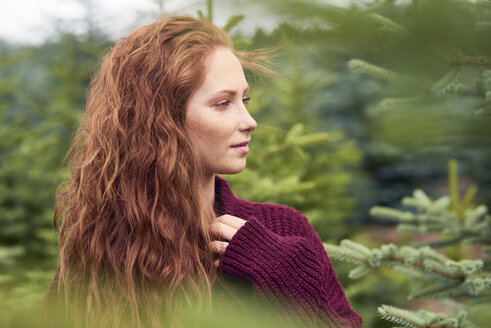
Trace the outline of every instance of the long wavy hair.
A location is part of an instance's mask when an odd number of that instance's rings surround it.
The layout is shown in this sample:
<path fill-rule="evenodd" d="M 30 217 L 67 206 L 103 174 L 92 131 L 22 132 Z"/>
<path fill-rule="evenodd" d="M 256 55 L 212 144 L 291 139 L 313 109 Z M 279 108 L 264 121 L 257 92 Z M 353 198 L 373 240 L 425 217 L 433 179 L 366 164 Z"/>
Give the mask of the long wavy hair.
<path fill-rule="evenodd" d="M 217 46 L 226 47 L 234 51 L 244 67 L 254 70 L 261 66 L 252 52 L 245 53 L 233 50 L 231 39 L 224 31 L 205 20 L 184 16 L 164 16 L 155 22 L 138 28 L 127 37 L 119 40 L 102 61 L 101 67 L 90 83 L 85 113 L 65 159 L 72 174 L 57 194 L 55 207 L 54 224 L 59 233 L 60 261 L 58 283 L 58 300 L 74 313 L 84 313 L 81 325 L 92 326 L 119 326 L 129 319 L 132 326 L 139 327 L 143 325 L 158 326 L 160 310 L 170 315 L 178 304 L 177 295 L 198 295 L 203 298 L 211 298 L 211 287 L 217 278 L 213 253 L 208 244 L 213 238 L 210 228 L 211 221 L 214 217 L 213 209 L 205 204 L 201 181 L 203 170 L 198 154 L 186 132 L 184 121 L 187 101 L 192 91 L 200 85 L 206 71 L 206 59 Z"/>

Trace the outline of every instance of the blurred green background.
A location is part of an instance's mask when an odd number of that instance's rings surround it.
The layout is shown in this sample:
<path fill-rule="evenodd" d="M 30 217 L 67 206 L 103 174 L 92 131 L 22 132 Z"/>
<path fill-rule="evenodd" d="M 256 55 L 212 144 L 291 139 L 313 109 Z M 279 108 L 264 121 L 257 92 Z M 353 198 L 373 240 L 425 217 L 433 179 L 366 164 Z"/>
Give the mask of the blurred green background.
<path fill-rule="evenodd" d="M 489 1 L 409 1 L 303 1 L 299 0 L 253 1 L 184 1 L 180 2 L 152 1 L 126 22 L 118 21 L 118 33 L 99 10 L 96 1 L 75 1 L 83 11 L 82 18 L 47 20 L 53 26 L 46 37 L 35 42 L 0 39 L 0 327 L 29 327 L 38 324 L 21 314 L 37 310 L 57 266 L 57 238 L 52 222 L 56 182 L 69 173 L 60 165 L 83 112 L 87 85 L 98 66 L 98 61 L 114 42 L 138 25 L 148 23 L 163 13 L 203 15 L 230 31 L 237 49 L 277 48 L 271 58 L 275 76 L 248 77 L 252 88 L 249 108 L 259 125 L 254 134 L 246 170 L 239 175 L 226 177 L 237 195 L 252 200 L 287 204 L 304 212 L 324 241 L 335 243 L 347 237 L 373 247 L 389 242 L 403 243 L 392 222 L 371 218 L 367 212 L 374 204 L 398 208 L 402 197 L 421 187 L 434 199 L 447 193 L 447 161 L 457 158 L 462 190 L 474 183 L 479 185 L 478 202 L 489 206 L 491 202 L 491 39 L 491 5 Z M 392 271 L 383 271 L 355 282 L 347 280 L 348 265 L 335 261 L 334 265 L 352 306 L 364 319 L 366 327 L 391 327 L 377 316 L 377 306 L 387 303 L 407 308 L 419 308 L 423 303 L 407 299 L 407 278 Z M 437 311 L 446 308 L 437 302 L 427 301 L 424 305 Z M 123 10 L 114 2 L 114 9 Z"/>

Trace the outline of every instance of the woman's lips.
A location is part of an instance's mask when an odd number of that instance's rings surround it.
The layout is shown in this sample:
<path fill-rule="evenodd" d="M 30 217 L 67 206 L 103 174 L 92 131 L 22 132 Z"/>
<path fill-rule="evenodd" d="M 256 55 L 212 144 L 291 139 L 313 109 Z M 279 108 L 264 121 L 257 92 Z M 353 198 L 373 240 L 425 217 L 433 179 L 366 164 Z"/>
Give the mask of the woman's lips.
<path fill-rule="evenodd" d="M 248 142 L 246 142 L 230 147 L 235 151 L 239 153 L 246 154 L 249 152 Z"/>

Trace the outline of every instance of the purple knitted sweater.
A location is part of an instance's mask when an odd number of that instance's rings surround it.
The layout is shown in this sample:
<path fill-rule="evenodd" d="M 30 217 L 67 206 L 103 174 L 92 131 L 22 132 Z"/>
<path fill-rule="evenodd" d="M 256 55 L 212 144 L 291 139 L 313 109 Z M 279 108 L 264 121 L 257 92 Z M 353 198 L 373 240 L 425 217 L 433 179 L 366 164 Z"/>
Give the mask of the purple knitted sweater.
<path fill-rule="evenodd" d="M 294 319 L 310 327 L 362 327 L 362 319 L 350 306 L 322 243 L 309 221 L 297 210 L 283 205 L 252 202 L 238 198 L 232 192 L 226 180 L 217 176 L 215 180 L 217 197 L 216 206 L 217 215 L 229 214 L 248 221 L 237 232 L 231 240 L 223 255 L 219 269 L 226 275 L 251 282 L 253 288 L 262 300 L 272 301 Z"/>

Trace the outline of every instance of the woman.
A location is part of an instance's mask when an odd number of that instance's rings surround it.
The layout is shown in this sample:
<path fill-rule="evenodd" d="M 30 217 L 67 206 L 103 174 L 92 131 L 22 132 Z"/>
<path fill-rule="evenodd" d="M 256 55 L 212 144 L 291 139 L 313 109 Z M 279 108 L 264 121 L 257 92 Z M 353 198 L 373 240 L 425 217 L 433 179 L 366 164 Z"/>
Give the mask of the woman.
<path fill-rule="evenodd" d="M 226 33 L 207 21 L 184 16 L 167 16 L 149 25 L 138 28 L 126 38 L 119 41 L 103 61 L 100 70 L 91 83 L 85 114 L 68 154 L 73 175 L 57 198 L 54 223 L 59 229 L 60 264 L 47 299 L 55 299 L 72 313 L 84 313 L 83 325 L 118 325 L 129 319 L 136 327 L 143 323 L 155 326 L 159 324 L 158 312 L 162 308 L 168 317 L 175 311 L 177 296 L 192 294 L 204 298 L 211 296 L 213 284 L 224 276 L 247 281 L 260 298 L 276 304 L 293 318 L 297 318 L 308 325 L 353 327 L 361 325 L 361 319 L 350 307 L 320 240 L 305 217 L 294 209 L 280 205 L 254 203 L 234 197 L 226 181 L 216 175 L 238 173 L 245 168 L 251 133 L 257 125 L 246 109 L 248 86 L 242 68 L 262 69 L 252 53 L 235 52 Z"/>

